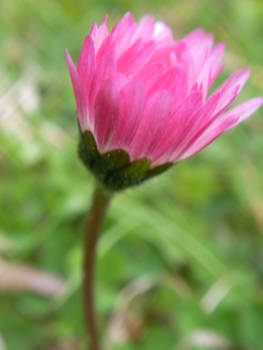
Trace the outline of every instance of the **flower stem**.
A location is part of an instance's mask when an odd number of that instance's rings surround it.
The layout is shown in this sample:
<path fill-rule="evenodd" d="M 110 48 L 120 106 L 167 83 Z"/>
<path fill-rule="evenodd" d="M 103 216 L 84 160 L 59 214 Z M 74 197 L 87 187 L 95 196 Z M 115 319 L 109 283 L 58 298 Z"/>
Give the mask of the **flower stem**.
<path fill-rule="evenodd" d="M 83 283 L 84 301 L 84 305 L 85 323 L 86 331 L 89 335 L 90 341 L 89 350 L 100 350 L 96 321 L 94 301 L 94 272 L 96 253 L 96 246 L 102 227 L 108 206 L 112 195 L 96 183 L 89 212 L 85 228 L 84 249 L 84 279 Z"/>

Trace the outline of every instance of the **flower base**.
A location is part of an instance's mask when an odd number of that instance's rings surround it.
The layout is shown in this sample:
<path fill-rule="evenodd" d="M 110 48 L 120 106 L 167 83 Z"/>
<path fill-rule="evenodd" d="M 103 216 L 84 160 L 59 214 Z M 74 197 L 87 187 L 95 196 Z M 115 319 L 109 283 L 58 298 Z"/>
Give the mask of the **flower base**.
<path fill-rule="evenodd" d="M 122 149 L 118 149 L 101 154 L 98 149 L 93 135 L 90 131 L 86 131 L 80 134 L 79 149 L 78 148 L 80 158 L 86 167 L 95 175 L 96 179 L 104 185 L 109 191 L 119 191 L 132 186 L 138 185 L 146 180 L 162 173 L 173 165 L 172 163 L 166 163 L 155 167 L 151 167 L 151 163 L 149 159 L 145 158 L 142 158 L 135 161 L 131 162 L 128 153 Z"/>

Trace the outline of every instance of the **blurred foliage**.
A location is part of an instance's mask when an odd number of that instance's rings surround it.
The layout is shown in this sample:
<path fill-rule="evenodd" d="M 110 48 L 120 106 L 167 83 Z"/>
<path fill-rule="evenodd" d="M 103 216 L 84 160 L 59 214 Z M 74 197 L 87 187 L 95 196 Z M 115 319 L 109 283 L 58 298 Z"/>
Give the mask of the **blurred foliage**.
<path fill-rule="evenodd" d="M 15 285 L 24 275 L 19 273 L 7 287 L 1 284 L 3 273 L 0 261 L 0 350 L 50 350 L 83 349 L 84 337 L 81 296 L 82 233 L 93 181 L 76 157 L 77 133 L 74 100 L 63 51 L 67 47 L 76 61 L 84 38 L 94 21 L 100 22 L 108 11 L 110 26 L 114 25 L 127 10 L 133 11 L 137 19 L 146 12 L 150 12 L 158 19 L 163 20 L 173 28 L 175 38 L 179 38 L 198 26 L 214 33 L 216 41 L 227 41 L 226 65 L 220 81 L 234 70 L 250 65 L 252 71 L 251 78 L 240 99 L 262 94 L 263 82 L 263 4 L 262 0 L 75 0 L 8 0 L 0 0 L 1 9 L 0 14 L 0 123 L 0 255 L 7 263 L 25 265 L 63 279 L 67 286 L 62 292 L 47 296 Z M 115 197 L 100 242 L 97 269 L 97 300 L 100 317 L 99 321 L 107 349 L 126 350 L 142 349 L 211 350 L 263 350 L 263 156 L 263 123 L 261 110 L 247 122 L 223 136 L 200 154 L 177 165 L 165 174 L 134 190 L 128 190 Z"/>

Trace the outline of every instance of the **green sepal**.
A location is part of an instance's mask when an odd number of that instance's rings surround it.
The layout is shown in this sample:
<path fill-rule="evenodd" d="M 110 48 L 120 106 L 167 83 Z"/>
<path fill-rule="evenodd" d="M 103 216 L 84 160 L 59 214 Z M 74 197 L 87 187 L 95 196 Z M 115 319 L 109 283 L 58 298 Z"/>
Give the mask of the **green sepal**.
<path fill-rule="evenodd" d="M 129 164 L 130 162 L 129 156 L 128 153 L 123 150 L 119 149 L 111 151 L 105 153 L 101 155 L 101 159 L 104 166 L 109 169 L 111 170 L 114 169 L 118 169 L 123 167 Z"/>
<path fill-rule="evenodd" d="M 144 178 L 146 173 L 150 166 L 150 162 L 147 158 L 143 158 L 137 160 L 133 162 L 129 162 L 129 164 L 120 169 L 114 170 L 110 175 L 107 180 L 107 186 L 109 186 L 115 190 L 121 190 L 126 188 L 129 187 L 137 185 L 144 181 Z"/>
<path fill-rule="evenodd" d="M 96 166 L 96 162 L 97 160 L 100 156 L 95 140 L 91 132 L 87 131 L 89 132 L 81 133 L 80 131 L 80 137 L 78 150 L 79 156 L 86 166 L 91 169 Z"/>
<path fill-rule="evenodd" d="M 78 149 L 80 158 L 85 165 L 108 190 L 117 191 L 133 186 L 137 185 L 148 179 L 160 174 L 171 167 L 172 163 L 168 163 L 151 168 L 151 163 L 149 159 L 143 158 L 131 162 L 128 153 L 122 149 L 118 149 L 101 154 L 98 149 L 94 137 L 90 131 L 86 131 L 84 132 L 80 132 L 79 149 Z"/>
<path fill-rule="evenodd" d="M 150 169 L 146 172 L 144 180 L 146 180 L 156 176 L 164 172 L 170 168 L 171 166 L 172 168 L 173 163 L 166 163 L 159 166 L 154 167 Z"/>

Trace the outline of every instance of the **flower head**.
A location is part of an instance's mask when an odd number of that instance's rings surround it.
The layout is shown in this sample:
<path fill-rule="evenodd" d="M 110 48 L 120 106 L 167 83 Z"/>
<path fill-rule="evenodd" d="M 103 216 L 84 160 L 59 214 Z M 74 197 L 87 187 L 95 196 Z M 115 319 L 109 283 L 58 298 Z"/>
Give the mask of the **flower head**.
<path fill-rule="evenodd" d="M 199 28 L 182 39 L 175 41 L 170 29 L 161 22 L 157 22 L 149 15 L 145 16 L 136 24 L 131 13 L 127 13 L 109 34 L 106 25 L 107 15 L 99 27 L 94 24 L 89 35 L 85 39 L 76 70 L 67 50 L 66 54 L 75 95 L 81 135 L 80 154 L 86 165 L 97 174 L 106 185 L 117 189 L 137 183 L 162 171 L 169 165 L 189 157 L 198 152 L 227 130 L 233 127 L 247 118 L 259 108 L 263 102 L 263 97 L 253 98 L 233 108 L 228 109 L 243 87 L 249 76 L 249 70 L 245 69 L 235 72 L 211 95 L 207 92 L 223 67 L 221 60 L 224 52 L 224 42 L 213 46 L 213 36 Z M 133 183 L 127 174 L 135 165 L 132 177 L 141 168 L 141 174 Z M 111 185 L 117 180 L 111 178 L 118 173 L 118 178 L 126 179 L 126 185 Z M 126 174 L 121 173 L 125 168 Z"/>

